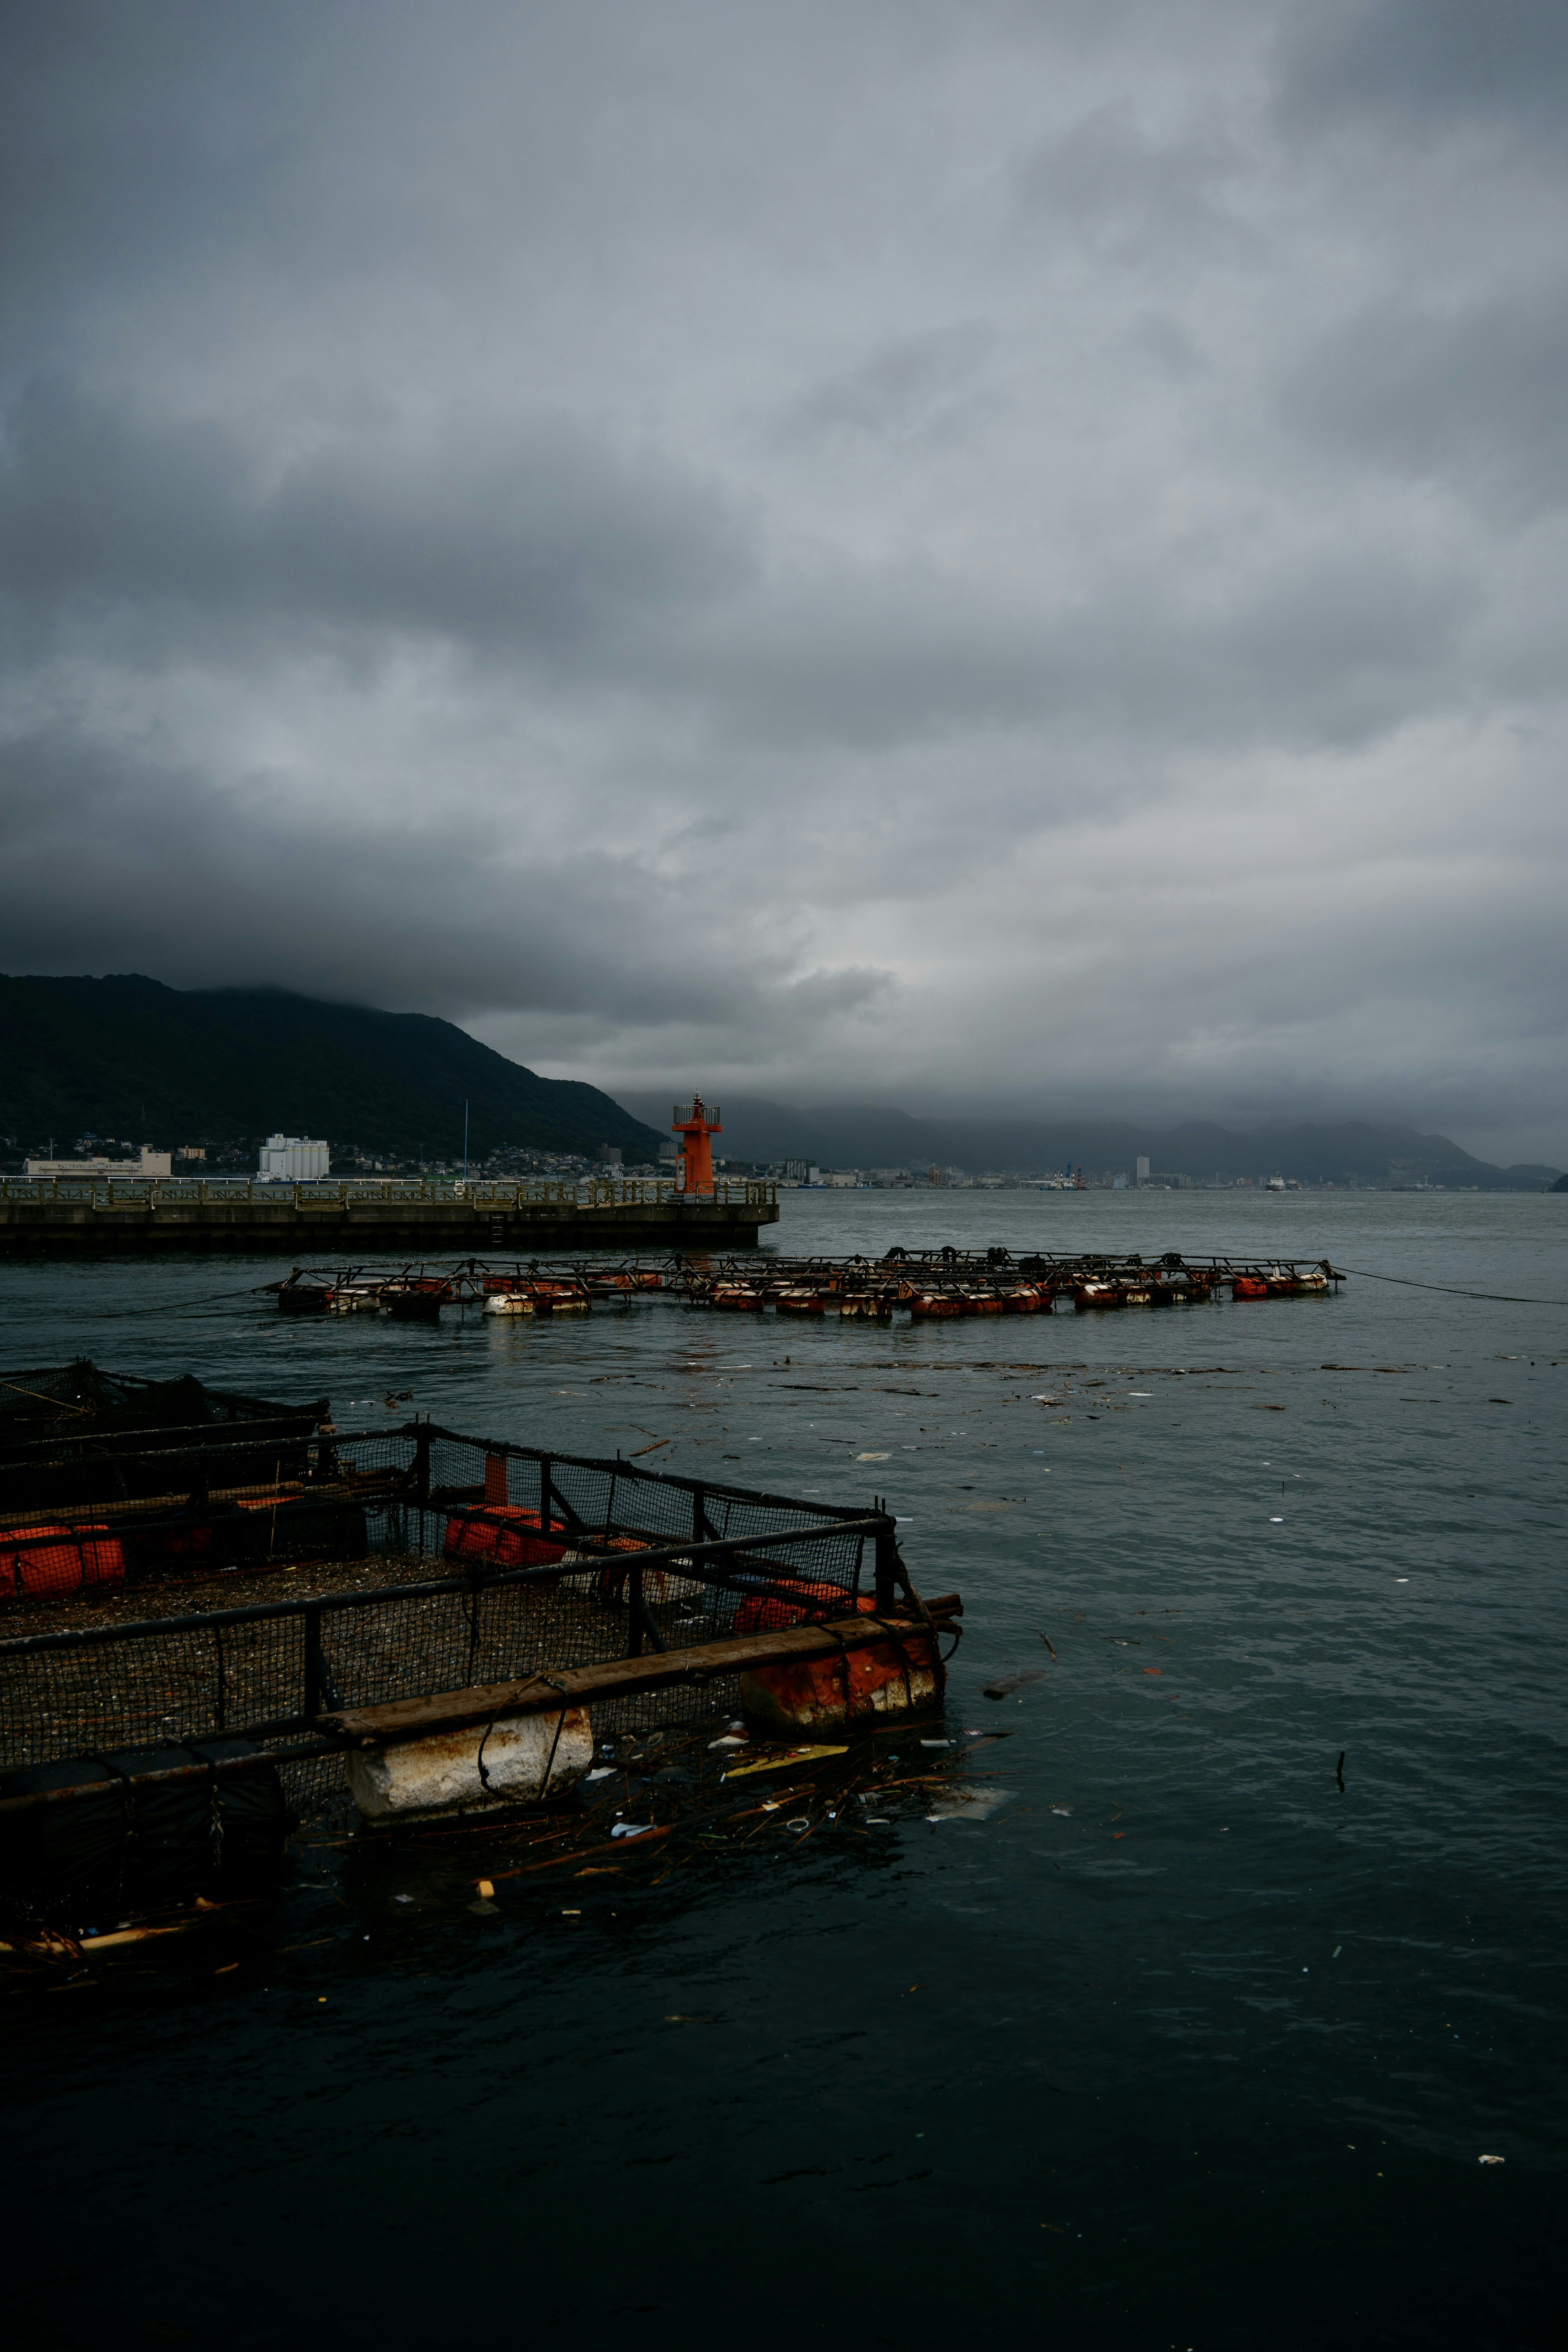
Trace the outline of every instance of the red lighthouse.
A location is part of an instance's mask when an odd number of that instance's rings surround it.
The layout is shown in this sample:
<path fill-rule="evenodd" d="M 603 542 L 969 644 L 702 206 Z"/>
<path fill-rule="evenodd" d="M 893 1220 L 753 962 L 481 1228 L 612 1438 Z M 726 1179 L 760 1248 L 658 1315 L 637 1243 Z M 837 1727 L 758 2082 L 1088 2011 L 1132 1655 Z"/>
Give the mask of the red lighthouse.
<path fill-rule="evenodd" d="M 688 1105 L 674 1105 L 671 1129 L 683 1137 L 682 1185 L 686 1192 L 711 1191 L 714 1183 L 709 1136 L 721 1130 L 718 1107 L 706 1108 L 699 1095 Z"/>

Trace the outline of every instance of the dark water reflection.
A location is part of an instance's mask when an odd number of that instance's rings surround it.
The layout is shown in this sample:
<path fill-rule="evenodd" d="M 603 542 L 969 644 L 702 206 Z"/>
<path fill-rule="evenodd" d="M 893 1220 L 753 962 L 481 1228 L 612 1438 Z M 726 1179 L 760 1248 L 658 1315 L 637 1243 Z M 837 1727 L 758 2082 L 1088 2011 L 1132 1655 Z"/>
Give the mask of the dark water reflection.
<path fill-rule="evenodd" d="M 191 1370 L 273 1394 L 331 1392 L 342 1427 L 391 1419 L 390 1391 L 456 1425 L 592 1453 L 674 1439 L 656 1459 L 789 1492 L 891 1499 L 918 1581 L 967 1598 L 949 1721 L 1015 1734 L 985 1753 L 1013 1800 L 982 1822 L 901 1821 L 885 1837 L 694 1858 L 653 1887 L 500 1884 L 495 1916 L 470 1913 L 474 1876 L 508 1862 L 506 1834 L 391 1853 L 308 1843 L 279 1908 L 225 1945 L 10 2000 L 12 2315 L 23 2342 L 279 2345 L 303 2333 L 390 2346 L 577 2330 L 630 2345 L 1005 2338 L 1136 2346 L 1541 2344 L 1558 2340 L 1563 2135 L 1563 1473 L 1568 1313 L 1352 1282 L 1342 1299 L 887 1330 L 731 1321 L 642 1304 L 563 1328 L 447 1316 L 437 1330 L 352 1317 L 302 1328 L 239 1297 L 169 1316 L 141 1310 L 259 1283 L 270 1268 L 234 1260 L 174 1266 L 5 1270 L 4 1360 L 47 1363 L 80 1350 L 123 1369 Z M 1568 1199 L 806 1196 L 787 1202 L 785 1241 L 834 1250 L 952 1240 L 1316 1251 L 1416 1280 L 1568 1299 Z M 989 1677 L 1044 1662 L 1050 1674 L 999 1706 L 978 1696 Z"/>

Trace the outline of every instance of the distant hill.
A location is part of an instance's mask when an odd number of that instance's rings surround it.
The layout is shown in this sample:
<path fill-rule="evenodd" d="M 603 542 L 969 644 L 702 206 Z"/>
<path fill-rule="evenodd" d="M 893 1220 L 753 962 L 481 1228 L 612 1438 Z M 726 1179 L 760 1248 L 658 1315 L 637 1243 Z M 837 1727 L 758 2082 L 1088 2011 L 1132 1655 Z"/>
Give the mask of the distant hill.
<path fill-rule="evenodd" d="M 274 988 L 176 991 L 139 974 L 95 978 L 0 977 L 0 1129 L 22 1151 L 42 1151 L 51 1135 L 61 1157 L 85 1131 L 163 1148 L 256 1139 L 279 1129 L 375 1153 L 451 1160 L 462 1154 L 464 1098 L 470 1106 L 470 1156 L 479 1160 L 501 1146 L 591 1154 L 608 1142 L 637 1161 L 655 1158 L 661 1137 L 592 1086 L 541 1078 L 441 1019 L 319 1001 Z"/>
<path fill-rule="evenodd" d="M 1303 1181 L 1415 1182 L 1534 1191 L 1552 1182 L 1559 1171 L 1529 1163 L 1502 1169 L 1475 1158 L 1447 1139 L 1401 1126 L 1351 1122 L 1331 1126 L 1304 1124 L 1237 1132 L 1205 1121 L 1169 1127 L 1099 1119 L 1036 1121 L 980 1118 L 931 1120 L 882 1106 L 830 1106 L 795 1109 L 755 1097 L 723 1101 L 724 1129 L 714 1150 L 738 1159 L 768 1161 L 806 1156 L 826 1166 L 922 1168 L 956 1165 L 967 1171 L 1043 1171 L 1081 1164 L 1089 1170 L 1132 1170 L 1139 1156 L 1147 1155 L 1155 1172 L 1185 1174 L 1196 1180 L 1279 1174 Z M 668 1116 L 664 1097 L 636 1091 L 627 1099 L 643 1116 Z"/>

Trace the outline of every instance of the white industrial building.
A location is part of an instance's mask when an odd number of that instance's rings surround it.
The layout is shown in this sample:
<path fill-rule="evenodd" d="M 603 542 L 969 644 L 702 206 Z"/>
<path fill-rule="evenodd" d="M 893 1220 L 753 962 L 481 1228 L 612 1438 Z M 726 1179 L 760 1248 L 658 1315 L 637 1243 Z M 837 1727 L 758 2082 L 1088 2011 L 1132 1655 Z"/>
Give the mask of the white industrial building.
<path fill-rule="evenodd" d="M 329 1145 L 325 1140 L 289 1137 L 279 1132 L 268 1138 L 259 1152 L 258 1173 L 260 1180 L 299 1182 L 324 1179 L 330 1172 Z"/>

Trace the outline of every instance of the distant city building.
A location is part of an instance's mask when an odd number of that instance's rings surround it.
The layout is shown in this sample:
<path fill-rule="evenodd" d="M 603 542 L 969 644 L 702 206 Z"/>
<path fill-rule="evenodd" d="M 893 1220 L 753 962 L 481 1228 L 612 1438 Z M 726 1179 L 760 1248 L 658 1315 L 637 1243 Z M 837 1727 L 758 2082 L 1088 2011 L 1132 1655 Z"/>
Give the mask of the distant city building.
<path fill-rule="evenodd" d="M 1112 1174 L 1111 1184 L 1112 1189 L 1120 1190 L 1128 1188 L 1128 1177 L 1124 1171 L 1117 1171 Z"/>
<path fill-rule="evenodd" d="M 1136 1181 L 1141 1185 L 1149 1181 L 1151 1171 L 1151 1161 L 1148 1156 L 1138 1156 L 1136 1160 Z"/>
<path fill-rule="evenodd" d="M 325 1140 L 289 1137 L 279 1132 L 268 1138 L 259 1153 L 258 1173 L 261 1180 L 298 1182 L 322 1180 L 330 1173 L 329 1146 Z"/>
<path fill-rule="evenodd" d="M 123 1179 L 169 1177 L 172 1173 L 172 1154 L 154 1151 L 142 1146 L 136 1160 L 111 1160 L 105 1157 L 73 1159 L 27 1158 L 24 1163 L 25 1173 L 30 1177 L 109 1176 Z"/>
<path fill-rule="evenodd" d="M 609 1166 L 617 1167 L 622 1166 L 623 1155 L 621 1148 L 606 1144 L 601 1146 L 599 1157 L 602 1162 Z"/>
<path fill-rule="evenodd" d="M 825 1185 L 836 1188 L 854 1188 L 861 1181 L 858 1171 L 830 1171 L 820 1179 Z M 816 1171 L 812 1179 L 816 1181 Z"/>

